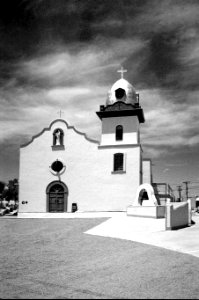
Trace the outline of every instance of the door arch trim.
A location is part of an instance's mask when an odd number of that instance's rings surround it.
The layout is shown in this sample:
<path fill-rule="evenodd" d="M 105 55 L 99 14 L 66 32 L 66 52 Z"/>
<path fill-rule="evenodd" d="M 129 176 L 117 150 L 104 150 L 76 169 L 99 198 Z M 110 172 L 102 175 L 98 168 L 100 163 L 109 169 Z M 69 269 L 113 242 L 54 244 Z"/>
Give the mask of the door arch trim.
<path fill-rule="evenodd" d="M 51 188 L 55 185 L 58 184 L 63 187 L 64 191 L 64 211 L 62 212 L 67 212 L 68 202 L 68 198 L 69 192 L 68 188 L 65 183 L 64 183 L 60 181 L 56 180 L 57 181 L 54 181 L 49 184 L 48 185 L 46 189 L 46 211 L 49 212 L 49 202 L 50 198 L 49 197 Z"/>

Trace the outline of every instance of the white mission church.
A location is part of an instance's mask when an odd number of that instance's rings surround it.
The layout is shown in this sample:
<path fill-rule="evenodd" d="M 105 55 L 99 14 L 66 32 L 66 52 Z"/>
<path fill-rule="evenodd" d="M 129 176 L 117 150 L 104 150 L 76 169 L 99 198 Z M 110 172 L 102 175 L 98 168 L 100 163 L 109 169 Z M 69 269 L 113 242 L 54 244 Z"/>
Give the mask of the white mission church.
<path fill-rule="evenodd" d="M 101 138 L 99 142 L 88 138 L 86 134 L 79 131 L 62 119 L 57 119 L 52 122 L 48 128 L 44 128 L 40 133 L 32 137 L 31 141 L 20 147 L 20 171 L 19 178 L 20 182 L 19 197 L 19 213 L 67 212 L 80 211 L 126 211 L 127 207 L 132 204 L 139 186 L 143 183 L 151 183 L 152 179 L 151 168 L 151 160 L 143 160 L 143 153 L 140 140 L 140 124 L 145 122 L 144 114 L 139 102 L 139 97 L 134 88 L 128 81 L 123 78 L 123 72 L 126 70 L 121 69 L 121 78 L 114 83 L 110 91 L 105 105 L 101 105 L 99 111 L 95 112 L 101 121 Z"/>

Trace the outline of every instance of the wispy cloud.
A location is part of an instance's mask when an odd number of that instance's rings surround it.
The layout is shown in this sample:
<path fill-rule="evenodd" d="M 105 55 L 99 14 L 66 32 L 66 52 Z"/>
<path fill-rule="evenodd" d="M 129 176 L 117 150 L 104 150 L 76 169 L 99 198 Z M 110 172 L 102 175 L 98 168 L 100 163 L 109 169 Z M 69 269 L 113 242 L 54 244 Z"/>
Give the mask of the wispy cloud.
<path fill-rule="evenodd" d="M 159 90 L 146 90 L 141 92 L 143 100 L 143 107 L 146 107 L 145 111 L 146 125 L 142 125 L 142 132 L 143 140 L 145 145 L 156 145 L 174 148 L 187 145 L 198 144 L 199 140 L 199 134 L 194 134 L 194 131 L 198 133 L 199 122 L 198 117 L 199 111 L 199 107 L 197 103 L 190 105 L 186 103 L 179 105 L 179 103 L 172 102 L 167 99 L 163 93 L 163 96 Z"/>
<path fill-rule="evenodd" d="M 107 79 L 107 75 L 121 64 L 127 56 L 140 50 L 144 45 L 143 41 L 136 39 L 113 39 L 109 40 L 96 40 L 88 45 L 81 43 L 76 43 L 69 47 L 60 45 L 58 44 L 52 53 L 42 55 L 25 61 L 19 62 L 17 71 L 15 76 L 27 79 L 31 82 L 37 81 L 38 86 L 41 80 L 46 84 L 58 86 L 61 85 L 66 85 L 68 83 L 77 85 L 80 82 L 86 84 L 98 80 L 102 81 Z"/>
<path fill-rule="evenodd" d="M 89 134 L 99 136 L 98 130 L 98 125 L 90 126 L 92 124 L 99 124 L 94 111 L 99 110 L 99 105 L 105 103 L 108 90 L 111 86 L 107 86 L 108 82 L 113 83 L 111 78 L 121 64 L 117 63 L 122 61 L 121 50 L 124 46 L 124 40 L 115 40 L 111 42 L 112 47 L 107 46 L 103 50 L 96 44 L 88 46 L 74 54 L 66 48 L 58 47 L 57 52 L 40 56 L 23 61 L 19 61 L 14 73 L 14 78 L 10 79 L 7 83 L 0 91 L 0 112 L 2 125 L 0 131 L 0 141 L 10 138 L 16 134 L 23 135 L 24 127 L 29 134 L 37 133 L 43 127 L 57 117 L 58 110 L 61 109 L 65 111 L 64 118 L 75 125 L 84 130 Z M 142 47 L 142 43 L 135 41 L 129 41 L 128 46 L 125 47 L 123 55 L 129 55 L 130 52 L 135 51 L 140 47 Z M 41 120 L 40 125 L 37 120 Z"/>

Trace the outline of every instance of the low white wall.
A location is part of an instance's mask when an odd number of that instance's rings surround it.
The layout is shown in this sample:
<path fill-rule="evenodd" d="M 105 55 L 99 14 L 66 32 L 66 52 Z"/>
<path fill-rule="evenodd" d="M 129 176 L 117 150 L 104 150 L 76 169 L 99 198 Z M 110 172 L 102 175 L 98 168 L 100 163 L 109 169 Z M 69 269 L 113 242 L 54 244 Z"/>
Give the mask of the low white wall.
<path fill-rule="evenodd" d="M 127 208 L 127 216 L 147 217 L 152 218 L 156 218 L 156 219 L 160 218 L 164 218 L 165 216 L 165 206 L 130 206 L 128 207 Z"/>
<path fill-rule="evenodd" d="M 168 204 L 166 207 L 166 230 L 169 230 L 181 228 L 188 226 L 190 222 L 190 206 L 188 202 L 184 203 L 182 203 Z"/>
<path fill-rule="evenodd" d="M 190 199 L 191 203 L 191 208 L 193 211 L 196 207 L 196 199 L 194 198 L 192 198 Z"/>

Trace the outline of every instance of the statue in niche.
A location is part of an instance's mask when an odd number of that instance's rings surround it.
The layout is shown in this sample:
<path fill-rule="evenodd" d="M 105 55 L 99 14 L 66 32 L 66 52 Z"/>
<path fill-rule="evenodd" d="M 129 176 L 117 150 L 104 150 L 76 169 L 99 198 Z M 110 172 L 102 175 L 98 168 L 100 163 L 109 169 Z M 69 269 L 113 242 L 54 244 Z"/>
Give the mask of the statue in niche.
<path fill-rule="evenodd" d="M 59 129 L 58 129 L 54 131 L 53 136 L 53 144 L 54 146 L 58 146 L 63 145 L 63 132 Z"/>
<path fill-rule="evenodd" d="M 58 129 L 55 133 L 55 145 L 61 145 L 61 139 L 60 138 L 61 134 L 59 130 Z"/>

